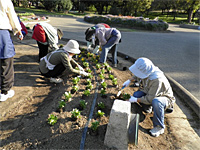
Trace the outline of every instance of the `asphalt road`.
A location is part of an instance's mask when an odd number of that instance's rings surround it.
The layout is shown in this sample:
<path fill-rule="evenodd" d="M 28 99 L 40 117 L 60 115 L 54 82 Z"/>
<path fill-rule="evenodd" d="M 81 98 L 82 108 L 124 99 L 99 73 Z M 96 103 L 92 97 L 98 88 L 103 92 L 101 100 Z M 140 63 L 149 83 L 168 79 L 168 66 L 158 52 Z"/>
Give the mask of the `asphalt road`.
<path fill-rule="evenodd" d="M 120 43 L 118 51 L 133 57 L 133 58 L 146 57 L 152 60 L 155 65 L 156 65 L 169 76 L 173 78 L 198 99 L 200 100 L 200 75 L 199 77 L 200 69 L 200 61 L 199 57 L 200 49 L 200 30 L 181 28 L 177 25 L 170 24 L 169 29 L 172 32 L 164 33 L 159 33 L 143 31 L 126 32 L 122 32 L 122 43 Z M 73 39 L 81 41 L 85 41 L 84 33 L 87 28 L 93 25 L 88 23 L 84 22 L 82 18 L 69 17 L 65 18 L 59 17 L 50 17 L 50 21 L 49 23 L 55 27 L 62 29 L 64 33 L 64 37 L 69 39 Z"/>

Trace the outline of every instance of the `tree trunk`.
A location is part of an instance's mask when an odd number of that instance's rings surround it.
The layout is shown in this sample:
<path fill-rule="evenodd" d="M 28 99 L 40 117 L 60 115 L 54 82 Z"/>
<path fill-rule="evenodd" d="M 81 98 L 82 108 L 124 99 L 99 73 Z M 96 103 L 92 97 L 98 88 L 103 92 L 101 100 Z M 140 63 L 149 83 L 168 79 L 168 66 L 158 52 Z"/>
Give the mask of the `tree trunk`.
<path fill-rule="evenodd" d="M 194 10 L 190 9 L 188 11 L 188 23 L 191 23 L 192 15 L 193 15 L 193 11 Z"/>

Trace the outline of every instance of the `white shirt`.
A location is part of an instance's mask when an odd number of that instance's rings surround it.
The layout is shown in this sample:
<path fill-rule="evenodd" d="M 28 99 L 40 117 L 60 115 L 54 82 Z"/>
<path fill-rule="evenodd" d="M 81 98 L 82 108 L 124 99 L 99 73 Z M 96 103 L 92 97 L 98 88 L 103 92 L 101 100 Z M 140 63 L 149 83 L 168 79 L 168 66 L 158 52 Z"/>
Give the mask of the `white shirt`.
<path fill-rule="evenodd" d="M 0 0 L 0 29 L 4 29 L 13 30 L 14 35 L 19 31 L 21 30 L 21 26 L 18 19 L 17 15 L 15 11 L 12 3 L 11 0 Z"/>

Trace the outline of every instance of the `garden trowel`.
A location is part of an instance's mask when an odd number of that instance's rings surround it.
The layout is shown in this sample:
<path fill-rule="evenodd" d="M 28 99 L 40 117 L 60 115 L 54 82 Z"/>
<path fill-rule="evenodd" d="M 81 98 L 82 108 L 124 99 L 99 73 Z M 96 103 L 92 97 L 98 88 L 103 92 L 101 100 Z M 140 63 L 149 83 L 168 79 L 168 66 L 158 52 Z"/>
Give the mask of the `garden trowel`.
<path fill-rule="evenodd" d="M 117 97 L 119 97 L 122 91 L 125 87 L 124 85 L 118 93 L 117 92 Z"/>

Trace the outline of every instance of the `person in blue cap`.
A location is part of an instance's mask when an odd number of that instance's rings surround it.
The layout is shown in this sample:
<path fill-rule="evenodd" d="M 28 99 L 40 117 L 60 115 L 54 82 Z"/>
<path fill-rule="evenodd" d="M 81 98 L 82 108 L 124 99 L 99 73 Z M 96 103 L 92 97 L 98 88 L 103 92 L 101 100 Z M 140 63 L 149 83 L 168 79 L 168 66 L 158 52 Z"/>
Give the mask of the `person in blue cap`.
<path fill-rule="evenodd" d="M 168 111 L 173 111 L 173 106 L 175 102 L 175 97 L 173 96 L 173 92 L 169 82 L 163 72 L 157 67 L 152 63 L 152 61 L 147 58 L 141 57 L 142 58 L 138 58 L 135 62 L 129 69 L 134 75 L 132 78 L 123 83 L 123 86 L 126 87 L 132 82 L 130 81 L 139 81 L 140 85 L 138 91 L 134 92 L 134 93 L 128 101 L 132 103 L 136 103 L 136 102 L 140 103 L 146 113 L 151 113 L 153 108 L 154 115 L 153 113 L 153 126 L 154 128 L 150 130 L 151 135 L 156 137 L 164 133 L 165 126 L 164 121 L 164 116 L 165 110 Z"/>

